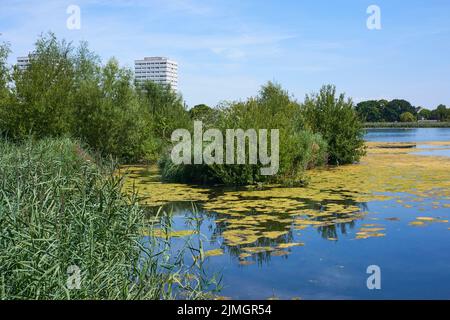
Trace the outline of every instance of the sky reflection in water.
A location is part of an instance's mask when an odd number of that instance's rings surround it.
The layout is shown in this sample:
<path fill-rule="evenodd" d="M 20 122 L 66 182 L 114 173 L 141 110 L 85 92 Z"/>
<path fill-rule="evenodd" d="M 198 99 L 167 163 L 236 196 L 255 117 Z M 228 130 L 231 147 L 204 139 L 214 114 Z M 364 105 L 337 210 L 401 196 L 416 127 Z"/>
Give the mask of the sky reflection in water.
<path fill-rule="evenodd" d="M 195 217 L 199 218 L 198 223 L 206 251 L 221 248 L 224 254 L 206 258 L 205 267 L 208 273 L 220 272 L 223 276 L 221 295 L 239 299 L 266 299 L 272 297 L 283 299 L 301 298 L 306 299 L 415 299 L 450 299 L 450 193 L 448 181 L 450 181 L 449 159 L 417 156 L 414 151 L 394 150 L 385 151 L 372 146 L 367 161 L 346 171 L 329 176 L 325 173 L 313 189 L 304 194 L 295 195 L 296 190 L 280 189 L 253 192 L 238 190 L 223 192 L 218 188 L 209 195 L 210 201 L 197 203 L 197 212 L 192 210 L 192 204 L 185 202 L 175 202 L 165 205 L 174 211 L 173 224 L 174 230 L 185 230 L 191 228 L 188 221 Z M 429 137 L 434 141 L 450 141 L 450 129 L 443 130 L 415 129 L 407 132 L 393 129 L 369 134 L 368 141 L 396 142 L 421 141 Z M 368 265 L 379 265 L 382 273 L 382 290 L 368 290 L 366 285 Z M 430 144 L 421 142 L 417 147 L 420 154 L 449 156 L 446 143 Z M 175 237 L 170 240 L 176 248 L 180 248 L 187 238 Z M 348 189 L 345 181 L 333 190 L 334 181 L 339 181 L 339 174 L 348 181 Z M 365 186 L 377 192 L 368 196 Z M 414 165 L 419 159 L 423 164 L 423 169 Z M 353 179 L 367 180 L 359 186 Z M 405 161 L 393 162 L 399 157 L 405 157 Z M 191 237 L 194 244 L 198 234 Z M 386 181 L 386 187 L 379 182 Z M 186 260 L 193 259 L 187 254 Z"/>

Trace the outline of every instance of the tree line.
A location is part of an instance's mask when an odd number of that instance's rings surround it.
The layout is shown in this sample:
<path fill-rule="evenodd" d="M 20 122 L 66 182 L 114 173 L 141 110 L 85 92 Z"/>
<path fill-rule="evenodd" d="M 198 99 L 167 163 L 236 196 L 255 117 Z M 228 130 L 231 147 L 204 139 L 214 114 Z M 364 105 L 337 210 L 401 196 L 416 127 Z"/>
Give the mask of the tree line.
<path fill-rule="evenodd" d="M 161 161 L 162 175 L 166 180 L 205 183 L 218 183 L 230 185 L 243 185 L 269 182 L 292 186 L 304 185 L 308 182 L 304 174 L 307 169 L 327 164 L 338 165 L 358 162 L 365 153 L 363 124 L 356 114 L 352 100 L 336 92 L 336 88 L 332 85 L 323 86 L 318 93 L 307 95 L 303 102 L 299 102 L 278 84 L 270 82 L 260 88 L 258 95 L 239 102 L 225 102 L 217 108 L 211 108 L 205 105 L 199 105 L 192 108 L 189 112 L 193 120 L 201 120 L 207 128 L 219 128 L 223 133 L 227 129 L 279 129 L 279 169 L 276 176 L 264 176 L 259 173 L 263 164 L 254 165 L 248 164 L 230 165 L 224 164 L 174 165 L 167 154 Z"/>
<path fill-rule="evenodd" d="M 303 102 L 299 102 L 280 86 L 270 82 L 261 88 L 257 96 L 238 102 L 224 102 L 213 109 L 203 104 L 187 110 L 181 96 L 170 88 L 148 81 L 141 85 L 135 84 L 132 70 L 120 66 L 114 57 L 103 64 L 98 56 L 84 42 L 76 46 L 63 40 L 58 40 L 54 34 L 50 33 L 40 37 L 36 42 L 31 61 L 27 68 L 9 67 L 6 60 L 10 51 L 7 44 L 0 45 L 0 134 L 12 141 L 20 142 L 32 138 L 37 140 L 49 137 L 70 137 L 82 142 L 87 148 L 104 156 L 112 156 L 124 163 L 159 161 L 165 177 L 180 180 L 184 177 L 191 181 L 199 178 L 215 180 L 227 184 L 247 184 L 264 180 L 257 173 L 259 169 L 258 165 L 241 166 L 175 167 L 167 160 L 171 143 L 171 134 L 175 129 L 184 128 L 192 131 L 194 120 L 201 120 L 208 126 L 223 130 L 236 128 L 247 129 L 281 129 L 280 172 L 275 179 L 298 181 L 305 169 L 324 164 L 343 164 L 357 162 L 364 153 L 363 128 L 352 101 L 336 91 L 333 85 L 323 86 L 318 93 L 307 96 Z"/>
<path fill-rule="evenodd" d="M 450 108 L 448 108 L 442 104 L 438 105 L 433 111 L 422 107 L 415 107 L 408 101 L 400 99 L 395 99 L 391 101 L 383 100 L 372 100 L 360 102 L 356 106 L 356 110 L 363 121 L 370 122 L 412 122 L 420 120 L 450 121 Z"/>
<path fill-rule="evenodd" d="M 42 36 L 37 40 L 29 66 L 22 70 L 16 66 L 9 68 L 6 63 L 9 52 L 8 44 L 1 45 L 0 54 L 0 133 L 13 141 L 21 141 L 30 136 L 37 139 L 52 137 L 69 136 L 80 140 L 90 148 L 104 155 L 112 155 L 126 162 L 135 162 L 144 159 L 155 160 L 163 147 L 170 138 L 171 131 L 177 128 L 187 126 L 189 116 L 183 104 L 182 97 L 167 87 L 148 82 L 141 86 L 135 86 L 131 69 L 121 67 L 114 57 L 102 65 L 99 57 L 89 49 L 85 42 L 76 47 L 63 40 L 59 41 L 53 33 Z"/>

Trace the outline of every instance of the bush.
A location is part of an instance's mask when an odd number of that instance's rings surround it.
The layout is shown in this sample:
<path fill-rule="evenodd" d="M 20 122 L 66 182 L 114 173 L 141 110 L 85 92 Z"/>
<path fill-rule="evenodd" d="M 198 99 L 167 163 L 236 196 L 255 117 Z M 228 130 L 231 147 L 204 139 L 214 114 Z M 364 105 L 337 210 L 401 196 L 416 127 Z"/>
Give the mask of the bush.
<path fill-rule="evenodd" d="M 125 162 L 133 162 L 151 158 L 157 148 L 155 139 L 152 130 L 152 119 L 150 113 L 146 107 L 140 103 L 139 98 L 132 85 L 133 74 L 130 70 L 120 68 L 117 61 L 111 59 L 105 66 L 93 73 L 91 77 L 82 80 L 75 94 L 74 109 L 72 120 L 72 135 L 78 138 L 103 155 L 112 155 Z"/>
<path fill-rule="evenodd" d="M 336 95 L 336 87 L 329 85 L 321 88 L 319 94 L 307 95 L 304 103 L 302 112 L 307 126 L 316 134 L 321 134 L 328 144 L 329 164 L 347 164 L 357 162 L 365 153 L 363 126 L 354 109 L 351 99 L 346 100 L 344 94 Z"/>
<path fill-rule="evenodd" d="M 186 109 L 181 96 L 176 93 L 168 86 L 158 84 L 151 81 L 147 81 L 143 85 L 138 87 L 138 92 L 140 96 L 142 105 L 145 110 L 150 113 L 152 120 L 152 127 L 156 137 L 160 138 L 163 145 L 167 145 L 170 141 L 171 135 L 174 130 L 181 128 L 188 128 L 190 124 L 190 118 L 187 110 Z"/>
<path fill-rule="evenodd" d="M 162 175 L 164 179 L 177 181 L 207 183 L 220 183 L 228 185 L 245 185 L 263 182 L 274 182 L 292 185 L 303 184 L 303 173 L 305 169 L 325 163 L 326 155 L 326 144 L 319 134 L 313 134 L 304 129 L 301 121 L 299 104 L 294 100 L 278 85 L 269 82 L 266 86 L 263 86 L 257 97 L 251 98 L 244 102 L 227 103 L 222 105 L 218 112 L 217 120 L 208 126 L 219 129 L 225 138 L 227 129 L 241 129 L 245 131 L 249 129 L 269 129 L 279 129 L 279 157 L 280 161 L 278 174 L 271 176 L 261 175 L 260 169 L 265 166 L 259 164 L 237 164 L 229 165 L 225 164 L 201 165 L 173 165 L 168 156 L 160 162 L 162 169 Z M 248 157 L 248 144 L 246 153 Z M 270 143 L 267 149 L 270 150 Z"/>
<path fill-rule="evenodd" d="M 143 99 L 133 85 L 133 74 L 131 70 L 120 67 L 116 60 L 112 59 L 103 66 L 97 56 L 89 51 L 84 42 L 77 49 L 64 41 L 58 41 L 53 33 L 38 39 L 29 67 L 23 70 L 15 68 L 12 73 L 4 66 L 8 52 L 7 46 L 0 47 L 0 130 L 14 141 L 22 141 L 31 135 L 37 138 L 71 136 L 79 139 L 103 155 L 111 155 L 125 162 L 137 162 L 143 160 L 155 160 L 170 136 L 171 129 L 186 125 L 187 113 L 179 97 L 161 86 L 152 83 L 151 96 Z M 10 88 L 6 85 L 11 79 Z"/>
<path fill-rule="evenodd" d="M 415 118 L 414 115 L 409 112 L 405 112 L 400 115 L 400 121 L 403 122 L 413 122 L 417 120 Z"/>
<path fill-rule="evenodd" d="M 61 136 L 70 133 L 71 119 L 72 97 L 75 87 L 75 72 L 74 63 L 75 59 L 72 46 L 64 41 L 59 41 L 51 34 L 47 37 L 42 37 L 36 42 L 34 54 L 27 69 L 22 70 L 15 67 L 11 77 L 13 82 L 12 97 L 8 105 L 3 108 L 3 115 L 5 119 L 5 128 L 11 138 L 18 140 L 24 139 L 31 133 L 38 138 L 53 136 Z"/>

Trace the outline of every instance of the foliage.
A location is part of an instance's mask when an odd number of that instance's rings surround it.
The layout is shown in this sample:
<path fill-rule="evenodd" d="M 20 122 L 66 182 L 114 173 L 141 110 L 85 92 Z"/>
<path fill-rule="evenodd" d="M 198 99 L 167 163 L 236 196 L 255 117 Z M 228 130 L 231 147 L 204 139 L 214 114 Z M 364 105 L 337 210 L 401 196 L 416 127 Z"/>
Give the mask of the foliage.
<path fill-rule="evenodd" d="M 412 122 L 416 121 L 416 119 L 412 113 L 408 112 L 405 112 L 400 115 L 400 121 L 403 122 Z"/>
<path fill-rule="evenodd" d="M 419 120 L 430 120 L 431 118 L 432 112 L 430 110 L 422 108 L 418 114 Z"/>
<path fill-rule="evenodd" d="M 142 160 L 154 160 L 168 142 L 171 133 L 174 129 L 189 126 L 189 117 L 183 105 L 181 97 L 175 94 L 171 89 L 150 82 L 146 83 L 143 90 L 134 88 L 132 70 L 121 68 L 115 58 L 102 65 L 99 58 L 89 50 L 86 43 L 82 43 L 76 48 L 64 41 L 59 41 L 52 33 L 40 37 L 31 56 L 30 66 L 23 70 L 16 68 L 11 72 L 4 67 L 8 51 L 6 45 L 0 48 L 0 66 L 2 73 L 0 84 L 0 113 L 1 117 L 0 130 L 6 133 L 11 140 L 20 141 L 26 139 L 30 134 L 36 138 L 71 136 L 79 139 L 103 155 L 111 155 L 125 162 L 136 162 Z M 6 90 L 4 84 L 11 80 L 11 90 Z M 4 95 L 5 89 L 9 95 Z"/>
<path fill-rule="evenodd" d="M 205 298 L 203 292 L 187 278 L 183 266 L 178 263 L 160 260 L 171 251 L 169 247 L 156 248 L 155 239 L 149 238 L 149 245 L 143 246 L 141 231 L 144 227 L 150 233 L 153 226 L 144 220 L 145 213 L 133 196 L 126 198 L 121 191 L 121 179 L 112 175 L 108 167 L 99 168 L 78 144 L 67 139 L 50 140 L 44 139 L 37 143 L 31 140 L 19 145 L 0 141 L 0 243 L 1 260 L 0 269 L 0 299 L 171 299 L 182 293 L 184 298 Z M 69 290 L 67 286 L 69 266 L 76 266 L 80 269 L 81 281 L 79 290 Z M 189 273 L 195 280 L 200 271 L 193 268 Z"/>
<path fill-rule="evenodd" d="M 0 43 L 0 135 L 5 127 L 6 118 L 2 111 L 9 102 L 10 96 L 10 92 L 8 86 L 10 81 L 9 77 L 10 77 L 9 69 L 7 63 L 7 59 L 10 52 L 9 45 L 5 43 Z"/>
<path fill-rule="evenodd" d="M 351 99 L 346 100 L 344 94 L 336 95 L 336 87 L 330 85 L 323 86 L 318 94 L 307 95 L 303 108 L 303 115 L 307 125 L 314 133 L 321 134 L 328 145 L 329 163 L 334 164 L 346 164 L 356 162 L 365 154 L 364 139 L 363 140 L 364 132 L 362 124 L 355 111 Z"/>
<path fill-rule="evenodd" d="M 9 80 L 9 69 L 7 63 L 7 59 L 10 52 L 9 44 L 5 43 L 0 43 L 0 99 L 4 99 L 7 93 L 7 87 Z"/>
<path fill-rule="evenodd" d="M 356 109 L 356 110 L 362 119 L 363 120 L 369 122 L 379 122 L 383 120 L 383 106 L 381 102 L 382 101 L 370 100 L 369 101 L 365 101 L 357 104 Z"/>
<path fill-rule="evenodd" d="M 450 121 L 450 110 L 449 108 L 448 110 L 446 106 L 441 104 L 442 105 L 437 106 L 437 108 L 431 112 L 431 118 L 432 120 L 445 121 Z"/>
<path fill-rule="evenodd" d="M 88 144 L 92 148 L 99 151 L 105 155 L 115 155 L 124 161 L 131 162 L 137 161 L 143 158 L 149 158 L 154 148 L 152 144 L 151 118 L 149 112 L 139 103 L 139 99 L 132 85 L 132 74 L 130 70 L 120 68 L 117 61 L 112 59 L 103 68 L 99 68 L 94 65 L 92 75 L 80 81 L 80 85 L 75 94 L 72 134 Z"/>
<path fill-rule="evenodd" d="M 31 60 L 29 67 L 25 70 L 15 69 L 13 73 L 14 91 L 14 99 L 8 109 L 9 122 L 14 125 L 7 129 L 13 137 L 22 139 L 30 133 L 39 138 L 50 136 L 60 136 L 68 133 L 70 129 L 70 119 L 75 70 L 73 60 L 73 47 L 65 41 L 59 41 L 51 34 L 47 37 L 42 37 L 37 41 L 34 54 L 30 56 Z"/>
<path fill-rule="evenodd" d="M 257 97 L 251 98 L 244 102 L 224 103 L 218 111 L 217 119 L 211 126 L 220 130 L 225 138 L 226 129 L 241 129 L 245 131 L 249 129 L 278 129 L 280 145 L 279 155 L 280 163 L 278 174 L 274 176 L 264 176 L 260 174 L 261 163 L 255 164 L 225 165 L 216 164 L 210 165 L 173 165 L 168 156 L 160 162 L 163 177 L 168 180 L 187 181 L 203 183 L 210 183 L 215 182 L 230 185 L 243 185 L 261 182 L 280 182 L 286 184 L 303 184 L 303 171 L 308 168 L 325 163 L 326 155 L 326 144 L 319 134 L 313 134 L 304 130 L 301 117 L 299 104 L 290 97 L 288 93 L 278 85 L 269 82 L 267 85 L 263 86 Z M 246 151 L 248 156 L 248 144 Z M 207 108 L 202 107 L 203 111 Z"/>
<path fill-rule="evenodd" d="M 395 121 L 399 121 L 400 119 L 400 115 L 403 113 L 408 112 L 414 115 L 416 114 L 416 110 L 415 109 L 408 101 L 399 99 L 396 99 L 389 102 L 384 109 L 384 114 L 383 118 L 387 121 L 393 122 Z"/>
<path fill-rule="evenodd" d="M 153 120 L 153 124 L 152 125 L 156 136 L 163 140 L 163 142 L 169 142 L 172 133 L 175 129 L 188 127 L 190 122 L 188 113 L 183 103 L 181 96 L 176 94 L 169 86 L 163 86 L 148 80 L 140 87 L 137 88 L 141 98 L 141 103 L 150 114 Z"/>
<path fill-rule="evenodd" d="M 189 114 L 192 120 L 196 120 L 201 121 L 207 126 L 216 122 L 219 115 L 219 111 L 208 106 L 204 104 L 200 104 L 193 107 L 193 108 L 189 110 Z"/>
<path fill-rule="evenodd" d="M 408 101 L 400 99 L 396 99 L 389 102 L 385 100 L 380 100 L 378 101 L 374 100 L 364 101 L 357 104 L 356 109 L 357 113 L 363 121 L 371 123 L 390 122 L 404 121 L 400 118 L 402 114 L 407 112 L 409 113 L 419 120 L 425 120 L 450 121 L 450 109 L 447 109 L 445 105 L 440 105 L 434 110 L 430 110 L 420 107 L 415 108 Z"/>

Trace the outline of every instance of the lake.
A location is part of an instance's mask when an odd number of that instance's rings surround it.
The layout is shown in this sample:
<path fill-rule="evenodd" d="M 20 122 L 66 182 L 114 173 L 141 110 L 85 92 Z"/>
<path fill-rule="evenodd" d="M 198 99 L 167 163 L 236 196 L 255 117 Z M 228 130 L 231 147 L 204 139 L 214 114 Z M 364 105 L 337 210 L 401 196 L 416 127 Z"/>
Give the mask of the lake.
<path fill-rule="evenodd" d="M 170 222 L 174 231 L 169 239 L 174 253 L 186 246 L 187 241 L 194 247 L 203 247 L 206 256 L 201 268 L 207 275 L 220 274 L 222 278 L 220 296 L 240 299 L 450 299 L 450 129 L 431 129 L 372 129 L 367 132 L 368 155 L 358 164 L 326 169 L 315 169 L 307 172 L 311 183 L 305 188 L 207 188 L 158 182 L 157 173 L 144 167 L 126 167 L 128 189 L 134 184 L 142 198 L 142 202 L 150 207 L 164 205 L 165 209 L 172 212 Z M 369 290 L 367 267 L 376 265 L 380 270 L 381 289 Z M 414 148 L 403 148 L 395 144 L 400 142 L 417 143 Z M 196 253 L 185 252 L 185 262 L 191 264 Z"/>
<path fill-rule="evenodd" d="M 366 141 L 385 142 L 412 142 L 435 141 L 446 141 L 450 143 L 450 128 L 404 128 L 406 129 L 398 128 L 381 128 L 377 129 L 376 128 L 372 129 L 366 129 L 367 132 L 366 137 Z"/>

